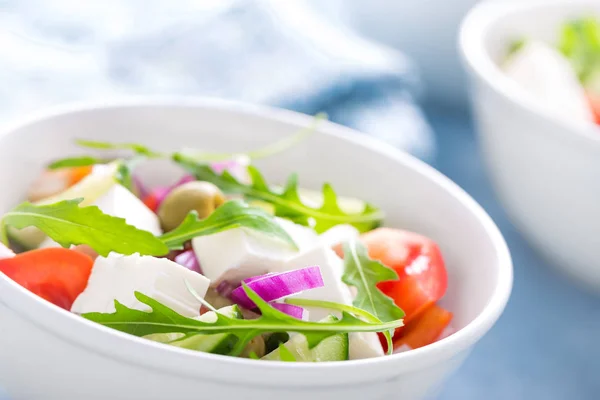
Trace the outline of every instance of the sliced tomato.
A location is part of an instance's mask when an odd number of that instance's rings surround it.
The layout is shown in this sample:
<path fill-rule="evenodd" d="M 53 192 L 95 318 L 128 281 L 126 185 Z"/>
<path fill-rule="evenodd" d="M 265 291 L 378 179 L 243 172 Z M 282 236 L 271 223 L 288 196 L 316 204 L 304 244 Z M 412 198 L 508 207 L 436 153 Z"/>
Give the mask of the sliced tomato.
<path fill-rule="evenodd" d="M 595 122 L 600 125 L 600 95 L 593 93 L 592 92 L 588 90 L 586 93 L 590 105 L 595 118 Z"/>
<path fill-rule="evenodd" d="M 158 209 L 159 201 L 157 194 L 153 192 L 144 197 L 142 200 L 145 205 L 151 210 L 156 213 Z"/>
<path fill-rule="evenodd" d="M 393 299 L 396 304 L 405 311 L 405 324 L 410 321 L 436 302 L 444 295 L 447 288 L 447 274 L 444 262 L 438 246 L 430 238 L 411 232 L 388 228 L 379 228 L 361 235 L 361 241 L 367 246 L 370 257 L 380 261 L 397 272 L 399 279 L 395 281 L 382 282 L 377 286 L 381 291 Z M 333 249 L 341 256 L 342 252 L 340 246 Z"/>
<path fill-rule="evenodd" d="M 83 291 L 87 285 L 94 261 L 87 255 L 77 251 L 63 248 L 44 248 L 19 254 L 14 257 L 0 260 L 0 271 L 19 284 L 44 299 L 62 308 L 69 310 L 75 300 Z"/>
<path fill-rule="evenodd" d="M 452 313 L 434 304 L 426 310 L 419 316 L 406 325 L 400 335 L 397 335 L 394 341 L 394 348 L 396 349 L 406 345 L 411 349 L 416 349 L 433 343 L 439 339 L 444 331 L 448 326 L 452 319 L 453 315 Z"/>

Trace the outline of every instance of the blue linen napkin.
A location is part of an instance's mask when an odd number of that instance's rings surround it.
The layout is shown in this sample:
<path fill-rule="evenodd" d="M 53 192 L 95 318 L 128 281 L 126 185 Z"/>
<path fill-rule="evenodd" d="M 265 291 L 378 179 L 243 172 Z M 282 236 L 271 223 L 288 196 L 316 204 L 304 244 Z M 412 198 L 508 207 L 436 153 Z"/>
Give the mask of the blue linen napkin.
<path fill-rule="evenodd" d="M 209 95 L 283 107 L 311 114 L 326 111 L 331 120 L 379 137 L 426 160 L 431 160 L 435 148 L 432 134 L 415 100 L 419 92 L 418 72 L 404 55 L 369 41 L 339 25 L 334 25 L 301 1 L 289 2 L 275 0 L 202 2 L 182 1 L 175 6 L 164 0 L 107 2 L 100 8 L 87 3 L 83 6 L 76 0 L 4 0 L 6 14 L 0 14 L 0 40 L 8 51 L 0 62 L 0 76 L 7 77 L 0 89 L 0 109 L 10 116 L 45 105 L 68 101 L 103 98 L 118 95 Z"/>

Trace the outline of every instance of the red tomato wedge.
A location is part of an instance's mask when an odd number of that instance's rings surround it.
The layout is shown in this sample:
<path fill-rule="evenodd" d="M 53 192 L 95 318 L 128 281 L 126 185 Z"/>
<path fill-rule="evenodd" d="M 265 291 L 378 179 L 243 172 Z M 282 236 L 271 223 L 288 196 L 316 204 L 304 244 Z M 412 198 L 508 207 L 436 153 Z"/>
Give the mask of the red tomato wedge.
<path fill-rule="evenodd" d="M 447 274 L 441 253 L 437 245 L 427 237 L 411 232 L 388 228 L 379 228 L 361 235 L 361 241 L 367 246 L 370 257 L 380 261 L 385 265 L 395 270 L 400 278 L 396 281 L 382 282 L 377 286 L 381 291 L 393 299 L 398 306 L 405 311 L 405 323 L 409 322 L 435 303 L 444 295 L 447 288 Z M 333 248 L 341 256 L 341 247 Z"/>
<path fill-rule="evenodd" d="M 35 294 L 60 307 L 69 310 L 77 297 L 86 287 L 94 262 L 91 257 L 80 252 L 63 248 L 45 248 L 19 254 L 12 258 L 0 259 L 0 271 L 19 284 Z"/>
<path fill-rule="evenodd" d="M 159 200 L 155 192 L 149 194 L 142 199 L 143 203 L 151 210 L 156 213 L 158 208 L 158 204 Z"/>
<path fill-rule="evenodd" d="M 395 349 L 405 345 L 412 349 L 416 349 L 433 343 L 438 340 L 452 319 L 453 315 L 452 313 L 436 305 L 430 307 L 418 317 L 405 326 L 399 338 L 393 340 Z"/>
<path fill-rule="evenodd" d="M 592 92 L 588 90 L 586 93 L 590 105 L 595 118 L 595 122 L 600 125 L 600 95 L 593 93 Z"/>

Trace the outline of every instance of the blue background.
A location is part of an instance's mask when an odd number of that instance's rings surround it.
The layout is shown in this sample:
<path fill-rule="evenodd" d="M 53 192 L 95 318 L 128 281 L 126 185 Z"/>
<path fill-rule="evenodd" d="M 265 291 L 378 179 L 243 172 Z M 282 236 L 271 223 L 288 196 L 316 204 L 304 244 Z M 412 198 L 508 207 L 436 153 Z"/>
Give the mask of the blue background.
<path fill-rule="evenodd" d="M 467 191 L 486 209 L 504 234 L 511 251 L 514 264 L 514 290 L 505 312 L 497 324 L 478 345 L 459 372 L 450 379 L 440 398 L 446 400 L 483 399 L 491 400 L 520 399 L 540 399 L 551 400 L 600 398 L 600 298 L 585 292 L 557 272 L 528 245 L 508 220 L 492 191 L 477 151 L 473 125 L 469 113 L 427 105 L 425 109 L 438 139 L 438 156 L 433 164 Z"/>

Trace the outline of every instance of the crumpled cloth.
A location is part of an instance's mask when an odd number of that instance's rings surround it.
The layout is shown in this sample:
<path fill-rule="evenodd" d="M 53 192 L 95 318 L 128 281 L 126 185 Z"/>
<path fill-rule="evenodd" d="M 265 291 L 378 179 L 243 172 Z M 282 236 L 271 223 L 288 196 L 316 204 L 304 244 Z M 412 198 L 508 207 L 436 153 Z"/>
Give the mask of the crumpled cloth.
<path fill-rule="evenodd" d="M 59 103 L 136 95 L 162 95 L 213 96 L 283 107 L 310 114 L 324 111 L 334 121 L 382 139 L 430 162 L 436 150 L 433 136 L 415 100 L 420 90 L 418 71 L 404 55 L 364 39 L 340 24 L 333 24 L 301 1 L 260 0 L 252 1 L 188 1 L 145 0 L 86 2 L 75 0 L 0 0 L 0 48 L 4 49 L 0 63 L 0 115 L 2 122 L 28 111 Z"/>

